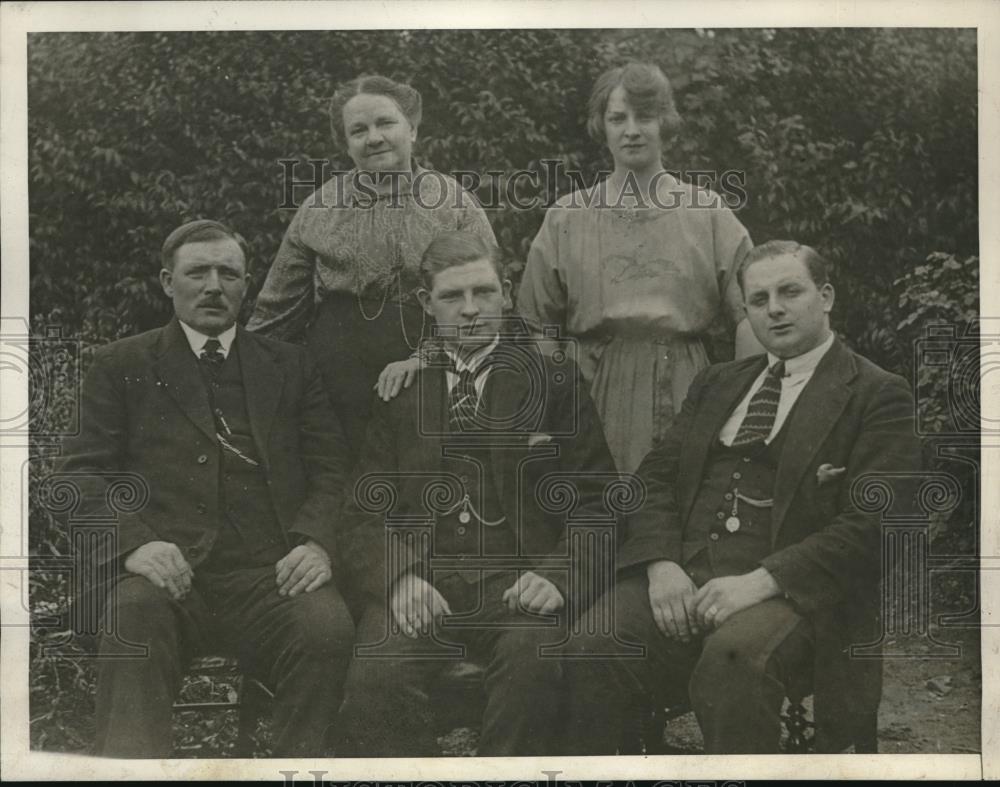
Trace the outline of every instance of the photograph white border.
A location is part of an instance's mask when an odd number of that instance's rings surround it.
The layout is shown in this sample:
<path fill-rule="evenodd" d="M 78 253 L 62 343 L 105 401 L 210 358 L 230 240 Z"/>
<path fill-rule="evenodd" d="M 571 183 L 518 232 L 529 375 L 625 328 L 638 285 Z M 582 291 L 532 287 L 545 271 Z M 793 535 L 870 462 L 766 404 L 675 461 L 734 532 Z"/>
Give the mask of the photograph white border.
<path fill-rule="evenodd" d="M 728 27 L 977 27 L 980 91 L 979 117 L 981 314 L 1000 316 L 1000 162 L 996 142 L 1000 137 L 1000 3 L 983 0 L 955 2 L 924 0 L 742 2 L 735 0 L 596 2 L 589 0 L 479 0 L 372 2 L 344 0 L 337 2 L 278 2 L 4 3 L 0 8 L 0 228 L 3 318 L 28 318 L 27 33 L 43 31 L 437 28 Z M 982 571 L 982 755 L 932 754 L 612 757 L 598 758 L 499 758 L 264 760 L 115 760 L 30 751 L 28 713 L 28 622 L 25 608 L 27 555 L 26 444 L 0 433 L 0 485 L 2 492 L 0 539 L 0 677 L 0 776 L 6 780 L 282 778 L 281 771 L 297 771 L 296 782 L 312 782 L 310 771 L 325 771 L 327 781 L 519 779 L 545 783 L 553 771 L 559 779 L 752 779 L 829 778 L 860 779 L 1000 779 L 1000 614 L 1000 572 Z M 998 514 L 998 452 L 982 446 L 982 553 L 1000 561 Z M 5 413 L 28 405 L 27 378 L 2 377 Z M 984 377 L 982 405 L 984 423 L 1000 419 L 997 384 Z"/>

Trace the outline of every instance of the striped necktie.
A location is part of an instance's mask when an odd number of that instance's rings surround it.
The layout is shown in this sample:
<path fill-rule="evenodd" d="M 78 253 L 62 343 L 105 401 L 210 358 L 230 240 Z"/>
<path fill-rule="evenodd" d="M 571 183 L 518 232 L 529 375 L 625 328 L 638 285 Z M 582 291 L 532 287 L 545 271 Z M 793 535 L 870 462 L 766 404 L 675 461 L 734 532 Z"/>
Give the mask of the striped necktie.
<path fill-rule="evenodd" d="M 449 395 L 449 424 L 452 431 L 471 431 L 476 429 L 475 417 L 479 399 L 475 383 L 477 374 L 469 369 L 458 370 L 454 367 L 451 372 L 458 376 L 458 381 L 452 388 Z"/>
<path fill-rule="evenodd" d="M 774 426 L 781 394 L 782 385 L 781 381 L 785 374 L 785 363 L 779 360 L 768 371 L 761 386 L 751 399 L 748 405 L 747 412 L 732 443 L 732 447 L 739 447 L 766 441 Z"/>

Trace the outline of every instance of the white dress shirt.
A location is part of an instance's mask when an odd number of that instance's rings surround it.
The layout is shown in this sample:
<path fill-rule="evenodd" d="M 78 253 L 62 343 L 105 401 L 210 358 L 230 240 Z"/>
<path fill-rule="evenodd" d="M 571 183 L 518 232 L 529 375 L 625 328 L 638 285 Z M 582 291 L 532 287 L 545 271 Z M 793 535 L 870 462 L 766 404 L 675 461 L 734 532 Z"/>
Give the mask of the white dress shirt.
<path fill-rule="evenodd" d="M 220 342 L 220 351 L 225 358 L 227 358 L 236 333 L 236 325 L 234 324 L 216 337 L 211 337 L 196 330 L 185 323 L 179 320 L 180 325 L 184 332 L 192 351 L 196 357 L 200 359 L 205 344 L 209 339 L 214 338 Z"/>
<path fill-rule="evenodd" d="M 765 443 L 769 443 L 780 429 L 819 362 L 833 344 L 834 336 L 832 331 L 827 339 L 812 350 L 790 359 L 785 359 L 785 375 L 782 379 L 782 388 L 774 425 Z M 762 370 L 720 431 L 720 441 L 727 446 L 731 445 L 737 434 L 746 414 L 750 400 L 761 387 L 769 369 L 781 359 L 768 352 L 768 365 Z"/>

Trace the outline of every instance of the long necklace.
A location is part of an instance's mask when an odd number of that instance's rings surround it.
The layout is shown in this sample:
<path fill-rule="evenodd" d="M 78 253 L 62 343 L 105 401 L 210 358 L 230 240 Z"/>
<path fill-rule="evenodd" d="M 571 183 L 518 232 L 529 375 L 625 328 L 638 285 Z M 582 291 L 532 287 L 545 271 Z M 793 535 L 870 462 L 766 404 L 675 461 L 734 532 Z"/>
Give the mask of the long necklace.
<path fill-rule="evenodd" d="M 391 284 L 391 272 L 386 284 L 383 288 L 381 301 L 375 314 L 370 316 L 366 313 L 363 302 L 362 292 L 365 286 L 362 280 L 361 261 L 363 254 L 359 242 L 359 214 L 354 214 L 352 227 L 353 247 L 357 256 L 354 263 L 356 296 L 359 310 L 364 320 L 373 321 L 380 317 L 387 301 Z M 390 271 L 394 269 L 401 252 L 398 243 L 394 242 L 394 233 L 388 231 L 389 244 L 393 251 L 394 260 L 390 267 Z M 376 210 L 375 206 L 373 206 L 367 210 Z"/>
<path fill-rule="evenodd" d="M 377 320 L 383 312 L 395 279 L 401 333 L 405 344 L 412 351 L 418 348 L 425 329 L 425 314 L 421 309 L 421 324 L 420 331 L 415 343 L 411 342 L 407 332 L 404 308 L 404 297 L 402 277 L 405 262 L 401 240 L 397 239 L 397 232 L 386 229 L 392 262 L 389 267 L 390 272 L 385 285 L 382 289 L 381 301 L 376 312 L 370 316 L 363 306 L 361 266 L 356 259 L 355 266 L 356 297 L 359 310 L 364 320 L 369 322 Z M 358 221 L 354 221 L 352 232 L 355 250 L 359 249 Z"/>

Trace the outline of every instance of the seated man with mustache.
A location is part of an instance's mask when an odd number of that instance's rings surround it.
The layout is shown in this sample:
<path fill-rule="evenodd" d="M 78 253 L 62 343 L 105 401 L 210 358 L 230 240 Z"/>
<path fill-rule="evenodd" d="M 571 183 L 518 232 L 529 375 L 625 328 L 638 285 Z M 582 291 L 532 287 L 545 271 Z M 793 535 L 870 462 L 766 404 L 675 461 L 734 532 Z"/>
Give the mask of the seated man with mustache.
<path fill-rule="evenodd" d="M 218 221 L 199 220 L 182 225 L 168 236 L 162 248 L 161 284 L 176 313 L 166 326 L 99 348 L 83 385 L 81 434 L 68 443 L 62 469 L 77 475 L 86 500 L 101 506 L 110 476 L 117 472 L 137 473 L 148 486 L 148 502 L 140 511 L 119 518 L 114 549 L 89 556 L 88 572 L 106 580 L 91 589 L 103 609 L 96 706 L 96 754 L 118 757 L 170 757 L 173 701 L 188 661 L 209 643 L 235 651 L 245 669 L 275 690 L 273 748 L 275 756 L 326 756 L 353 641 L 353 622 L 332 580 L 331 561 L 337 558 L 334 533 L 347 467 L 346 441 L 320 381 L 301 348 L 248 333 L 236 323 L 248 280 L 245 240 Z M 136 644 L 149 649 L 146 656 L 135 656 Z"/>

